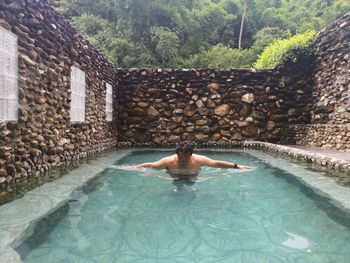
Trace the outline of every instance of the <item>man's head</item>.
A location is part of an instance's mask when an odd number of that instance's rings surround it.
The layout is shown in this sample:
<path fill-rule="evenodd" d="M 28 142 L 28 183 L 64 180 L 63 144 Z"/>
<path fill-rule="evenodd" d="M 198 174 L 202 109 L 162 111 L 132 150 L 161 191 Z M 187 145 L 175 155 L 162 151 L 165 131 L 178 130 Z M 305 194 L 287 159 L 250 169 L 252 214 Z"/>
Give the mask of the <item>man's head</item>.
<path fill-rule="evenodd" d="M 181 142 L 176 145 L 176 153 L 181 164 L 182 163 L 186 163 L 190 157 L 192 155 L 194 146 L 193 145 L 191 142 Z"/>

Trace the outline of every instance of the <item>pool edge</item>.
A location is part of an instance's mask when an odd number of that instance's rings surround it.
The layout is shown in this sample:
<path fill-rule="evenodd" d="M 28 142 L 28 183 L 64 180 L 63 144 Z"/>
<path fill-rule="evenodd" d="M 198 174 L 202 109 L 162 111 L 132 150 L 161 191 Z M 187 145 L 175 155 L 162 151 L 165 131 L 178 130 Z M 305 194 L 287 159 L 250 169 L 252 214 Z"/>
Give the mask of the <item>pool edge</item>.
<path fill-rule="evenodd" d="M 0 234 L 1 238 L 0 243 L 0 262 L 17 263 L 23 262 L 15 249 L 16 246 L 24 240 L 32 233 L 34 224 L 42 218 L 47 215 L 68 200 L 73 192 L 75 190 L 82 186 L 87 182 L 95 177 L 104 170 L 109 167 L 115 162 L 132 152 L 133 151 L 124 149 L 122 153 L 113 152 L 90 162 L 92 163 L 83 164 L 62 177 L 52 182 L 49 182 L 28 192 L 21 198 L 0 206 L 1 222 L 12 222 L 14 218 L 10 210 L 16 210 L 12 212 L 17 213 L 16 206 L 17 205 L 21 208 L 25 209 L 26 206 L 36 206 L 38 203 L 32 204 L 36 201 L 35 198 L 42 200 L 49 201 L 39 211 L 33 210 L 32 214 L 28 214 L 17 216 L 14 224 L 0 224 Z M 62 192 L 53 194 L 50 190 L 55 189 L 55 190 L 61 188 Z M 98 166 L 93 164 L 98 161 L 104 164 Z M 36 193 L 41 191 L 46 188 L 46 194 Z M 86 171 L 90 172 L 84 175 L 79 173 Z M 70 183 L 69 187 L 63 183 L 66 182 Z M 23 220 L 17 219 L 22 217 Z M 7 212 L 8 216 L 4 216 Z"/>

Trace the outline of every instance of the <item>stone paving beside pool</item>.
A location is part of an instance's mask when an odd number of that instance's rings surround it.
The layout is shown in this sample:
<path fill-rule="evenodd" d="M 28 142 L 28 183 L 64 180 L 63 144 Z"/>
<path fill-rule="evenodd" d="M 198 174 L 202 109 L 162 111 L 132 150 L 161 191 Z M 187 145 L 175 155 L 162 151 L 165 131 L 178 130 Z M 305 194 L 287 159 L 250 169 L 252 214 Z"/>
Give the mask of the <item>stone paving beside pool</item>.
<path fill-rule="evenodd" d="M 328 149 L 319 147 L 315 147 L 298 145 L 288 145 L 288 147 L 300 149 L 309 152 L 315 153 L 326 156 L 330 158 L 335 158 L 346 161 L 350 162 L 350 152 L 346 152 L 333 149 Z"/>
<path fill-rule="evenodd" d="M 343 152 L 335 150 L 329 150 L 322 148 L 302 146 L 285 146 L 262 142 L 254 142 L 253 145 L 255 144 L 259 147 L 263 149 L 267 149 L 274 152 L 286 155 L 294 159 L 302 160 L 303 161 L 314 164 L 317 166 L 325 168 L 329 170 L 348 174 L 350 177 L 350 154 L 346 152 Z M 250 146 L 248 142 L 246 146 Z M 242 143 L 245 145 L 246 143 Z"/>

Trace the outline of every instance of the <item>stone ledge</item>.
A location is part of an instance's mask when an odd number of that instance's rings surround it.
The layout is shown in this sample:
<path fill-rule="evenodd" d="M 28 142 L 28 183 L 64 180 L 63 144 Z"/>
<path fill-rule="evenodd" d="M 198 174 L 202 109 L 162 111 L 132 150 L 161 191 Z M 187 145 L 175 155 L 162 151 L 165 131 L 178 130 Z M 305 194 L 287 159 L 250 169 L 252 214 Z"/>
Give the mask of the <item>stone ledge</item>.
<path fill-rule="evenodd" d="M 0 262 L 14 262 L 18 263 L 22 262 L 19 255 L 14 249 L 20 243 L 33 233 L 33 227 L 36 222 L 62 205 L 65 201 L 69 199 L 73 191 L 77 189 L 112 165 L 116 161 L 127 155 L 130 151 L 123 151 L 122 153 L 118 152 L 113 152 L 98 158 L 86 164 L 81 165 L 78 169 L 73 170 L 64 176 L 52 182 L 47 183 L 31 191 L 26 193 L 24 197 L 5 204 L 0 207 Z"/>
<path fill-rule="evenodd" d="M 101 142 L 100 144 L 93 147 L 86 147 L 82 148 L 78 151 L 75 151 L 74 154 L 63 154 L 57 157 L 61 161 L 56 165 L 54 166 L 50 164 L 47 164 L 44 169 L 38 168 L 35 173 L 28 175 L 28 174 L 24 176 L 23 174 L 17 173 L 13 176 L 5 175 L 0 176 L 0 179 L 3 178 L 7 180 L 0 180 L 0 187 L 7 186 L 13 184 L 17 184 L 30 178 L 39 178 L 51 173 L 56 170 L 63 168 L 68 167 L 82 160 L 86 160 L 95 156 L 100 153 L 102 153 L 115 148 L 117 144 L 117 140 L 109 140 L 111 141 Z"/>

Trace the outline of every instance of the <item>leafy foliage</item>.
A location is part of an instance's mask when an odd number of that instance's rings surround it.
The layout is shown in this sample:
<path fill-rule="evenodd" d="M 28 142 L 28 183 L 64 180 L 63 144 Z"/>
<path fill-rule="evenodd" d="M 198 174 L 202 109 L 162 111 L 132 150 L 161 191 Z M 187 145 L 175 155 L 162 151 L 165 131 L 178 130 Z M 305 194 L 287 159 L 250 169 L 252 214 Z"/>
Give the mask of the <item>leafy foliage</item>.
<path fill-rule="evenodd" d="M 161 64 L 165 65 L 175 59 L 176 59 L 178 52 L 180 40 L 176 33 L 171 31 L 168 29 L 164 27 L 151 27 L 150 32 L 152 37 L 151 38 L 155 45 L 155 50 L 157 54 L 159 57 L 158 59 L 163 63 Z"/>
<path fill-rule="evenodd" d="M 252 50 L 248 49 L 235 49 L 219 44 L 207 51 L 202 52 L 193 56 L 184 62 L 184 67 L 205 68 L 218 68 L 222 69 L 235 68 L 249 68 L 254 61 L 252 59 Z"/>
<path fill-rule="evenodd" d="M 180 67 L 184 66 L 193 67 L 197 65 L 203 67 L 216 66 L 225 68 L 236 67 L 251 67 L 264 48 L 277 39 L 287 38 L 293 35 L 311 30 L 319 30 L 350 10 L 350 0 L 246 0 L 247 6 L 247 14 L 243 28 L 242 50 L 237 50 L 244 0 L 54 0 L 55 7 L 71 20 L 74 25 L 89 41 L 106 55 L 109 59 L 120 67 Z"/>
<path fill-rule="evenodd" d="M 267 46 L 273 42 L 278 39 L 282 39 L 291 37 L 291 34 L 289 30 L 283 30 L 277 27 L 265 27 L 257 32 L 254 37 L 254 46 L 253 44 L 254 49 L 258 51 L 259 53 Z"/>
<path fill-rule="evenodd" d="M 295 62 L 303 57 L 308 57 L 313 55 L 313 45 L 316 39 L 316 31 L 310 31 L 295 35 L 287 39 L 279 39 L 274 42 L 265 48 L 263 52 L 255 64 L 255 68 L 273 68 L 279 64 L 283 62 L 290 61 Z"/>

